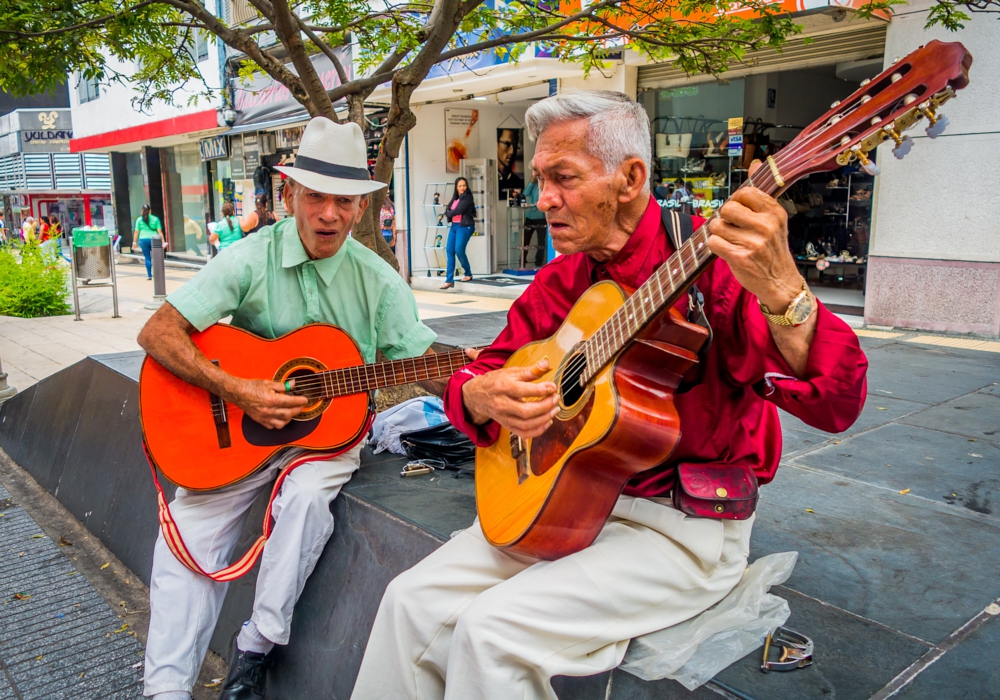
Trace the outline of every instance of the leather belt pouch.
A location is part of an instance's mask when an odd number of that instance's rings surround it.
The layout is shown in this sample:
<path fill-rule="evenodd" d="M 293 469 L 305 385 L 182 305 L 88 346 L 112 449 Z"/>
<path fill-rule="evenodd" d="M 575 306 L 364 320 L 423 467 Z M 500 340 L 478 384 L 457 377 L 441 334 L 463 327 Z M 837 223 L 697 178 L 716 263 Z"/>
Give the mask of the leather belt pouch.
<path fill-rule="evenodd" d="M 758 498 L 758 483 L 752 469 L 748 465 L 734 464 L 703 464 L 681 463 L 676 468 L 676 482 L 673 492 L 673 503 L 676 508 L 687 515 L 706 518 L 740 520 L 746 520 L 754 513 Z"/>

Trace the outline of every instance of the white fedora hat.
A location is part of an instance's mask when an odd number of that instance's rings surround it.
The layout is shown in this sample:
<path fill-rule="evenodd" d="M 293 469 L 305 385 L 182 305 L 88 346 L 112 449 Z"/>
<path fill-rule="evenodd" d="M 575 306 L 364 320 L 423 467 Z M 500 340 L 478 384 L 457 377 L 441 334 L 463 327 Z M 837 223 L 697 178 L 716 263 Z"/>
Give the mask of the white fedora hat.
<path fill-rule="evenodd" d="M 312 118 L 304 131 L 296 157 L 294 166 L 275 166 L 277 170 L 306 187 L 321 193 L 343 195 L 361 195 L 371 193 L 388 185 L 372 180 L 367 165 L 367 154 L 366 143 L 361 128 L 355 123 L 338 124 L 324 117 Z"/>

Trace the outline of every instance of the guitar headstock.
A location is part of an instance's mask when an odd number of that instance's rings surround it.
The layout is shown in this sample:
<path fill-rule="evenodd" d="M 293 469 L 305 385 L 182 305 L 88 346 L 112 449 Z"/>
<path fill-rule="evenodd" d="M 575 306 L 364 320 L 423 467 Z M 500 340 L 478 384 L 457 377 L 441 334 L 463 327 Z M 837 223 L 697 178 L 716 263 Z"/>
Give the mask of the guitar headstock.
<path fill-rule="evenodd" d="M 942 133 L 949 122 L 938 111 L 940 106 L 968 84 L 972 56 L 960 42 L 948 43 L 934 40 L 903 58 L 895 60 L 891 66 L 873 79 L 862 82 L 858 90 L 842 101 L 834 103 L 829 111 L 803 131 L 775 156 L 771 169 L 780 188 L 810 173 L 831 170 L 857 161 L 871 176 L 880 172 L 868 156 L 882 142 L 891 140 L 895 143 L 894 154 L 901 159 L 910 151 L 913 141 L 902 133 L 914 127 L 921 119 L 928 119 L 927 136 L 934 138 Z"/>

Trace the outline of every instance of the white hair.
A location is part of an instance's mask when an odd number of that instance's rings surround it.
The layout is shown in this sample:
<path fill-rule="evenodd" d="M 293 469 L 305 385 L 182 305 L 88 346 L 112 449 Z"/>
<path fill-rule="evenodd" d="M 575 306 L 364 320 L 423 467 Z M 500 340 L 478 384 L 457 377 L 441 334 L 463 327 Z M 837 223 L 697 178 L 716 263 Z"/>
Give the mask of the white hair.
<path fill-rule="evenodd" d="M 606 172 L 612 172 L 629 158 L 641 158 L 646 165 L 647 173 L 652 173 L 651 165 L 652 155 L 649 118 L 642 105 L 619 92 L 590 90 L 561 94 L 544 99 L 531 106 L 525 114 L 529 137 L 535 141 L 548 127 L 561 122 L 584 118 L 588 120 L 587 148 L 589 152 L 603 162 Z"/>

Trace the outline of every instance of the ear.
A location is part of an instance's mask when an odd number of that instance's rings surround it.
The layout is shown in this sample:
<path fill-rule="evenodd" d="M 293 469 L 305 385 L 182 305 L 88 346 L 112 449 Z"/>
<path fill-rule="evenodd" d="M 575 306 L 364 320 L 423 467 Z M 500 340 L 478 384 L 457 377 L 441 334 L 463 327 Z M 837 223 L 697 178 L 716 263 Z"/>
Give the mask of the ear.
<path fill-rule="evenodd" d="M 282 192 L 282 198 L 284 206 L 289 215 L 295 216 L 295 192 L 294 181 L 288 178 L 285 182 Z"/>
<path fill-rule="evenodd" d="M 631 202 L 643 193 L 648 182 L 648 173 L 645 162 L 640 158 L 634 157 L 626 160 L 619 167 L 619 172 L 621 176 L 621 189 L 619 195 L 619 201 L 623 203 Z"/>

